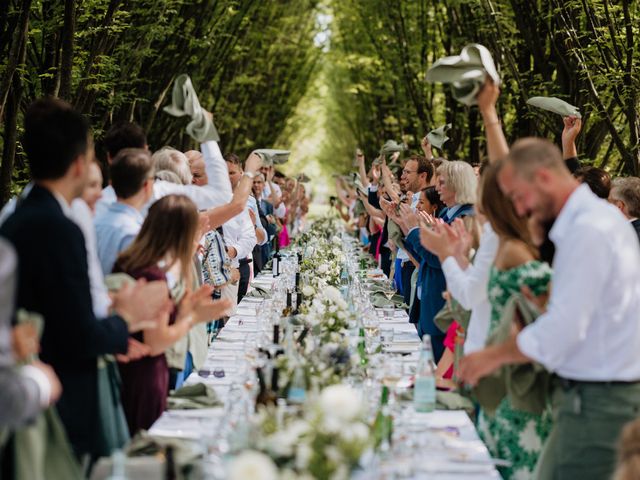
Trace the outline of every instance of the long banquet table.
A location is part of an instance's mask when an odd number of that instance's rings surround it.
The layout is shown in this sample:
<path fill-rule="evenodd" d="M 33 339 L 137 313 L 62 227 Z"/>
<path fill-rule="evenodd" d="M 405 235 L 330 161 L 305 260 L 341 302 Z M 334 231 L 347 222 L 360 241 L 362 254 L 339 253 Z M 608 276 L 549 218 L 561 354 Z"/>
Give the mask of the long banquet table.
<path fill-rule="evenodd" d="M 429 413 L 416 413 L 409 404 L 404 406 L 402 414 L 410 421 L 406 434 L 414 436 L 421 449 L 420 454 L 424 461 L 416 460 L 416 455 L 410 458 L 388 458 L 380 464 L 375 473 L 378 478 L 393 478 L 397 475 L 399 462 L 411 464 L 404 478 L 439 480 L 480 480 L 500 478 L 486 447 L 479 438 L 472 422 L 464 411 L 447 411 L 439 410 Z M 231 386 L 238 381 L 235 362 L 245 355 L 245 337 L 252 332 L 257 332 L 256 305 L 261 299 L 257 297 L 246 296 L 238 306 L 236 311 L 210 347 L 205 365 L 202 370 L 213 373 L 204 377 L 195 372 L 187 379 L 186 384 L 205 383 L 213 388 L 222 402 L 228 402 Z M 193 440 L 199 442 L 211 434 L 211 427 L 225 412 L 224 407 L 210 409 L 166 411 L 150 430 L 152 435 Z M 394 328 L 394 341 L 388 350 L 392 352 L 415 352 L 404 358 L 416 361 L 420 343 L 414 326 L 408 322 L 408 315 L 402 310 L 396 309 L 392 318 L 381 317 L 381 328 Z M 272 287 L 273 277 L 263 274 L 254 279 L 251 286 L 258 286 L 268 291 Z M 371 471 L 355 473 L 354 478 L 372 480 Z M 214 370 L 224 369 L 224 377 L 213 376 Z M 385 473 L 385 464 L 390 472 L 395 468 L 395 473 Z"/>

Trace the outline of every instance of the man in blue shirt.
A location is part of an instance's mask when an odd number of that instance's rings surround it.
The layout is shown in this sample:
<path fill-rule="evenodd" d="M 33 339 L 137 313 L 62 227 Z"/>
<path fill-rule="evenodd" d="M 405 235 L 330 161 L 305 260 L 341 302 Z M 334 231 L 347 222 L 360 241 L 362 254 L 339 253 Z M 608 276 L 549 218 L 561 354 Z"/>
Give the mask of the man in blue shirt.
<path fill-rule="evenodd" d="M 112 270 L 119 253 L 128 247 L 138 234 L 144 218 L 140 211 L 151 198 L 153 191 L 153 163 L 149 152 L 143 149 L 131 149 L 127 148 L 120 151 L 112 162 L 110 170 L 112 186 L 118 199 L 95 217 L 95 224 L 97 239 L 98 255 L 104 275 L 109 274 Z"/>

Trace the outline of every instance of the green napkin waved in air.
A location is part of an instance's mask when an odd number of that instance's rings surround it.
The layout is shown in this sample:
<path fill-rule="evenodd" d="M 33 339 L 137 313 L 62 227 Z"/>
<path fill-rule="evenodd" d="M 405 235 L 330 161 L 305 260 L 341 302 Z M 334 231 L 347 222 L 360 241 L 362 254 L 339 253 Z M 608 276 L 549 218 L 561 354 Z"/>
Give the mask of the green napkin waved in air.
<path fill-rule="evenodd" d="M 192 119 L 186 127 L 186 132 L 197 141 L 201 143 L 208 141 L 219 141 L 220 138 L 216 128 L 211 118 L 201 106 L 190 78 L 187 74 L 181 74 L 176 79 L 173 87 L 172 94 L 171 105 L 164 107 L 163 111 L 173 116 L 180 117 L 187 115 Z"/>
<path fill-rule="evenodd" d="M 401 152 L 407 149 L 403 143 L 398 143 L 393 140 L 389 140 L 381 147 L 380 154 L 387 157 L 397 152 Z"/>
<path fill-rule="evenodd" d="M 563 117 L 574 116 L 578 118 L 582 117 L 578 107 L 573 106 L 565 101 L 555 97 L 550 97 L 536 96 L 527 100 L 527 104 L 535 107 L 555 113 Z"/>
<path fill-rule="evenodd" d="M 212 388 L 202 383 L 185 386 L 171 392 L 168 398 L 167 409 L 172 410 L 180 409 L 184 410 L 208 408 L 218 407 L 223 405 L 216 393 Z"/>
<path fill-rule="evenodd" d="M 432 83 L 451 84 L 453 97 L 458 101 L 468 106 L 477 105 L 476 97 L 485 82 L 488 75 L 494 83 L 499 84 L 500 80 L 494 61 L 488 49 L 481 44 L 469 44 L 463 48 L 460 55 L 443 57 L 436 61 L 427 71 L 426 80 Z"/>
<path fill-rule="evenodd" d="M 431 130 L 427 135 L 430 145 L 441 150 L 443 146 L 450 138 L 445 134 L 452 128 L 452 124 L 449 123 L 438 128 Z"/>
<path fill-rule="evenodd" d="M 283 164 L 287 162 L 291 152 L 286 150 L 274 149 L 258 149 L 253 151 L 259 155 L 262 159 L 265 166 L 270 166 L 274 165 Z"/>

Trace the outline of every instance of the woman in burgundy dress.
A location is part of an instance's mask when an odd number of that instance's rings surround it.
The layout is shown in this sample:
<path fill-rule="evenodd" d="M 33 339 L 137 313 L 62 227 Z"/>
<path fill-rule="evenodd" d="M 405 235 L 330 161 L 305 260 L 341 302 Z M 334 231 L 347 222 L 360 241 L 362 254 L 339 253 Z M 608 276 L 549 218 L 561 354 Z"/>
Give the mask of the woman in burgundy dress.
<path fill-rule="evenodd" d="M 210 300 L 210 287 L 205 286 L 196 293 L 185 295 L 179 309 L 175 306 L 164 322 L 155 329 L 144 330 L 131 336 L 150 347 L 150 355 L 139 360 L 119 364 L 122 383 L 122 402 L 131 435 L 142 429 L 149 429 L 166 408 L 169 380 L 169 371 L 164 351 L 185 335 L 195 323 L 208 321 L 225 312 L 229 307 L 229 300 L 215 301 Z M 136 279 L 167 281 L 170 292 L 172 286 L 181 281 L 192 286 L 191 276 L 193 272 L 191 264 L 199 234 L 199 218 L 197 210 L 192 201 L 181 195 L 168 195 L 152 205 L 138 235 L 132 244 L 118 256 L 113 272 L 124 272 Z M 175 281 L 168 283 L 168 277 Z"/>

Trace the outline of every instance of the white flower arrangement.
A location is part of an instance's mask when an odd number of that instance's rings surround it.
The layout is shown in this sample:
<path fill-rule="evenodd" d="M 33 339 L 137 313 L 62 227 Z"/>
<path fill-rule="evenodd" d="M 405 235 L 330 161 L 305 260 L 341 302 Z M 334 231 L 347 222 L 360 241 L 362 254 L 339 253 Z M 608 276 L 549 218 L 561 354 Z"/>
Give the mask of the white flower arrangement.
<path fill-rule="evenodd" d="M 255 480 L 278 480 L 278 470 L 276 464 L 272 461 L 270 457 L 260 452 L 250 450 L 241 453 L 233 459 L 229 469 L 229 480 L 244 480 L 248 479 Z"/>
<path fill-rule="evenodd" d="M 348 479 L 353 469 L 357 467 L 362 456 L 372 445 L 371 429 L 367 422 L 363 399 L 357 391 L 346 385 L 333 385 L 322 390 L 317 400 L 307 405 L 301 418 L 296 416 L 284 418 L 283 425 L 277 426 L 273 420 L 275 413 L 259 415 L 252 438 L 252 449 L 234 460 L 230 470 L 232 474 L 245 474 L 247 479 L 269 480 L 273 478 L 286 479 Z M 264 468 L 266 472 L 256 473 L 247 464 L 248 460 L 254 460 L 257 468 Z M 271 477 L 274 467 L 278 470 L 277 477 Z M 241 477 L 230 476 L 231 480 L 235 480 Z"/>

